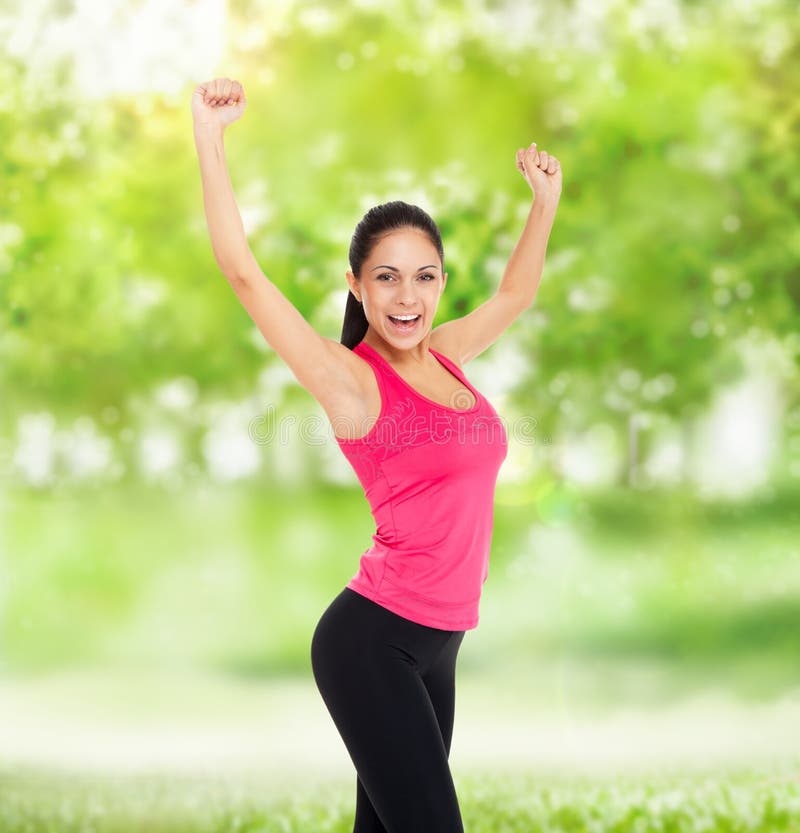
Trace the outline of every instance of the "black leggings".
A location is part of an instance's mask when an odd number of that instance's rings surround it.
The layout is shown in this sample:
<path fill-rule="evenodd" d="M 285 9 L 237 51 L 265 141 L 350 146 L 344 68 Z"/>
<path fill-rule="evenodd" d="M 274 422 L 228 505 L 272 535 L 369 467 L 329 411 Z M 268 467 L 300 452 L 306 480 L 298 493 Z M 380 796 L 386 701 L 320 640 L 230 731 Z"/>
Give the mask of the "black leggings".
<path fill-rule="evenodd" d="M 326 609 L 315 628 L 311 644 L 311 662 L 316 683 L 357 771 L 357 798 L 353 833 L 463 833 L 463 824 L 448 760 L 454 723 L 456 657 L 465 632 L 439 629 L 418 624 L 345 587 Z"/>

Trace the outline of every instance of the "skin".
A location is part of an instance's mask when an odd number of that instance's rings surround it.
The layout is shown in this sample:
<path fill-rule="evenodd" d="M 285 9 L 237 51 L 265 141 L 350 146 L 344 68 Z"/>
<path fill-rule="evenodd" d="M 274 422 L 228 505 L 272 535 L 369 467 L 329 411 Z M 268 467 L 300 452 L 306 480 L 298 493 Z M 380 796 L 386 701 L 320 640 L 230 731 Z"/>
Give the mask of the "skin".
<path fill-rule="evenodd" d="M 447 278 L 435 247 L 421 230 L 400 229 L 380 239 L 357 279 L 350 271 L 346 277 L 351 291 L 362 301 L 369 326 L 364 340 L 399 370 L 420 389 L 439 392 L 431 398 L 446 398 L 445 384 L 447 373 L 429 352 L 431 341 L 434 349 L 463 363 L 488 348 L 533 301 L 540 281 L 547 240 L 561 194 L 562 178 L 559 159 L 532 145 L 518 149 L 515 164 L 535 196 L 524 230 L 495 293 L 466 316 L 442 323 L 432 331 L 432 324 Z M 367 363 L 336 339 L 320 336 L 257 265 L 245 241 L 224 161 L 222 137 L 225 128 L 242 117 L 247 104 L 242 84 L 225 76 L 196 85 L 191 104 L 212 242 L 219 246 L 218 262 L 235 292 L 268 343 L 288 365 L 298 380 L 322 405 L 331 419 L 368 412 L 373 416 L 380 403 L 375 378 Z M 388 312 L 422 312 L 423 319 L 412 335 L 404 336 L 389 329 Z M 399 272 L 373 268 L 381 263 L 396 266 Z M 436 280 L 423 279 L 424 274 L 431 274 Z M 430 267 L 418 275 L 419 266 Z"/>
<path fill-rule="evenodd" d="M 362 303 L 369 326 L 363 340 L 396 366 L 416 369 L 429 364 L 433 358 L 428 352 L 433 321 L 447 281 L 447 272 L 443 272 L 438 251 L 424 232 L 414 228 L 394 230 L 380 239 L 363 265 L 359 279 L 348 269 L 346 276 L 351 293 Z M 419 313 L 423 316 L 413 333 L 407 335 L 396 332 L 388 319 L 388 314 L 409 314 Z M 398 272 L 387 269 L 385 265 L 397 267 Z"/>

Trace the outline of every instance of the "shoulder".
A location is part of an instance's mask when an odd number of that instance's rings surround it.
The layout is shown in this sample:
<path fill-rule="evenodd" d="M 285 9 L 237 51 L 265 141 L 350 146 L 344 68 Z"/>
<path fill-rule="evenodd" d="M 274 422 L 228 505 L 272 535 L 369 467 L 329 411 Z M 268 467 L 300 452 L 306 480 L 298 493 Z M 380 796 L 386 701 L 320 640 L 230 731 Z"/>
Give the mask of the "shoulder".
<path fill-rule="evenodd" d="M 328 396 L 321 403 L 335 428 L 341 421 L 347 426 L 360 425 L 366 420 L 375 419 L 380 413 L 382 405 L 377 373 L 366 359 L 340 342 L 326 337 L 325 341 L 332 360 L 332 365 L 337 369 L 331 373 Z M 354 437 L 345 429 L 342 435 L 336 434 L 338 439 L 356 439 L 364 436 L 363 432 Z"/>
<path fill-rule="evenodd" d="M 335 339 L 325 337 L 324 339 L 330 358 L 338 369 L 338 375 L 348 380 L 351 391 L 361 396 L 369 396 L 375 386 L 375 377 L 370 362 L 353 350 Z"/>
<path fill-rule="evenodd" d="M 460 369 L 463 369 L 457 358 L 458 352 L 453 339 L 449 338 L 446 330 L 442 330 L 440 326 L 431 331 L 429 343 L 430 348 L 443 355 Z"/>

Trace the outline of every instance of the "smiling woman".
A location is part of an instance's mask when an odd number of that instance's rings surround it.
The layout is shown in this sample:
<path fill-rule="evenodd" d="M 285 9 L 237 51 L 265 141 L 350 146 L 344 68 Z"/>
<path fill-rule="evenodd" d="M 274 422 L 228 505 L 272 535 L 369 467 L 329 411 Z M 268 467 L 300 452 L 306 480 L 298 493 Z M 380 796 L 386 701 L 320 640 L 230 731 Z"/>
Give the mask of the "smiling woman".
<path fill-rule="evenodd" d="M 350 288 L 340 342 L 351 349 L 367 335 L 368 321 L 373 321 L 383 337 L 414 335 L 417 340 L 425 336 L 430 327 L 447 280 L 447 273 L 443 271 L 444 252 L 440 232 L 432 218 L 419 207 L 398 200 L 374 207 L 364 215 L 357 225 L 351 241 L 349 253 L 350 268 L 346 275 Z M 411 325 L 398 323 L 398 317 L 416 317 Z M 411 346 L 404 341 L 402 350 Z"/>
<path fill-rule="evenodd" d="M 248 247 L 225 163 L 222 135 L 225 127 L 243 116 L 246 101 L 241 83 L 223 77 L 197 86 L 191 102 L 213 252 L 232 287 L 266 339 L 325 410 L 333 423 L 346 422 L 336 439 L 362 485 L 376 525 L 372 545 L 362 552 L 356 572 L 317 622 L 311 645 L 312 670 L 318 687 L 358 772 L 355 833 L 382 830 L 464 833 L 448 758 L 453 728 L 456 660 L 465 632 L 478 626 L 481 591 L 488 576 L 496 479 L 509 450 L 505 427 L 491 404 L 467 379 L 460 365 L 490 345 L 529 304 L 538 281 L 550 212 L 537 208 L 496 294 L 474 312 L 433 329 L 432 323 L 447 282 L 441 236 L 436 223 L 423 209 L 399 200 L 372 207 L 356 226 L 350 245 L 347 301 L 341 343 L 321 337 L 261 270 Z M 532 151 L 517 160 L 527 179 L 557 161 Z M 560 189 L 560 178 L 542 188 Z"/>
<path fill-rule="evenodd" d="M 395 331 L 400 334 L 408 334 L 417 332 L 416 324 L 422 322 L 422 313 L 417 311 L 401 312 L 386 314 L 392 324 Z M 376 280 L 382 283 L 389 284 L 403 281 L 401 271 L 398 267 L 380 264 L 371 269 L 372 272 L 381 269 L 387 269 L 392 271 L 378 274 Z M 437 281 L 437 275 L 423 270 L 439 270 L 435 263 L 419 267 L 417 271 L 416 281 L 425 283 Z"/>
<path fill-rule="evenodd" d="M 418 207 L 398 202 L 384 206 L 386 218 L 392 223 L 391 230 L 379 237 L 373 232 L 371 236 L 373 243 L 369 255 L 357 268 L 348 271 L 347 278 L 352 292 L 362 308 L 364 320 L 372 321 L 376 332 L 390 347 L 393 338 L 402 337 L 403 341 L 395 345 L 405 353 L 414 348 L 408 344 L 408 336 L 415 336 L 419 350 L 426 346 L 418 340 L 428 335 L 447 279 L 447 273 L 442 274 L 441 241 L 437 231 L 431 239 L 432 220 Z M 365 245 L 358 237 L 361 232 L 357 229 L 351 249 L 352 261 L 352 250 L 361 248 Z M 427 260 L 432 254 L 440 263 L 426 263 L 415 268 L 413 264 Z M 372 265 L 375 260 L 391 260 L 396 266 L 383 262 Z M 357 278 L 357 274 L 365 274 L 364 280 Z M 365 330 L 361 337 L 370 338 Z M 404 222 L 409 225 L 394 225 Z"/>

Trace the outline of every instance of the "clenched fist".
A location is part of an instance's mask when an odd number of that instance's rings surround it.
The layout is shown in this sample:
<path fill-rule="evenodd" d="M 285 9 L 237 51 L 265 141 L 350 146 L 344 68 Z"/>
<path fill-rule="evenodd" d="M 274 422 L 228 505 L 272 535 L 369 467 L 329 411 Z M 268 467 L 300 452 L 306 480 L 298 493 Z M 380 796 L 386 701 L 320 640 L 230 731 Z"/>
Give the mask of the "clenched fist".
<path fill-rule="evenodd" d="M 219 124 L 223 129 L 243 116 L 246 105 L 246 100 L 243 87 L 239 82 L 228 78 L 218 78 L 208 82 L 197 85 L 192 96 L 192 102 L 191 107 L 195 125 L 202 124 Z"/>
<path fill-rule="evenodd" d="M 533 190 L 536 202 L 547 202 L 553 204 L 557 204 L 560 198 L 562 186 L 562 176 L 560 163 L 555 156 L 550 155 L 545 151 L 537 151 L 536 143 L 532 143 L 527 150 L 520 148 L 516 154 L 516 166 L 520 171 Z"/>

